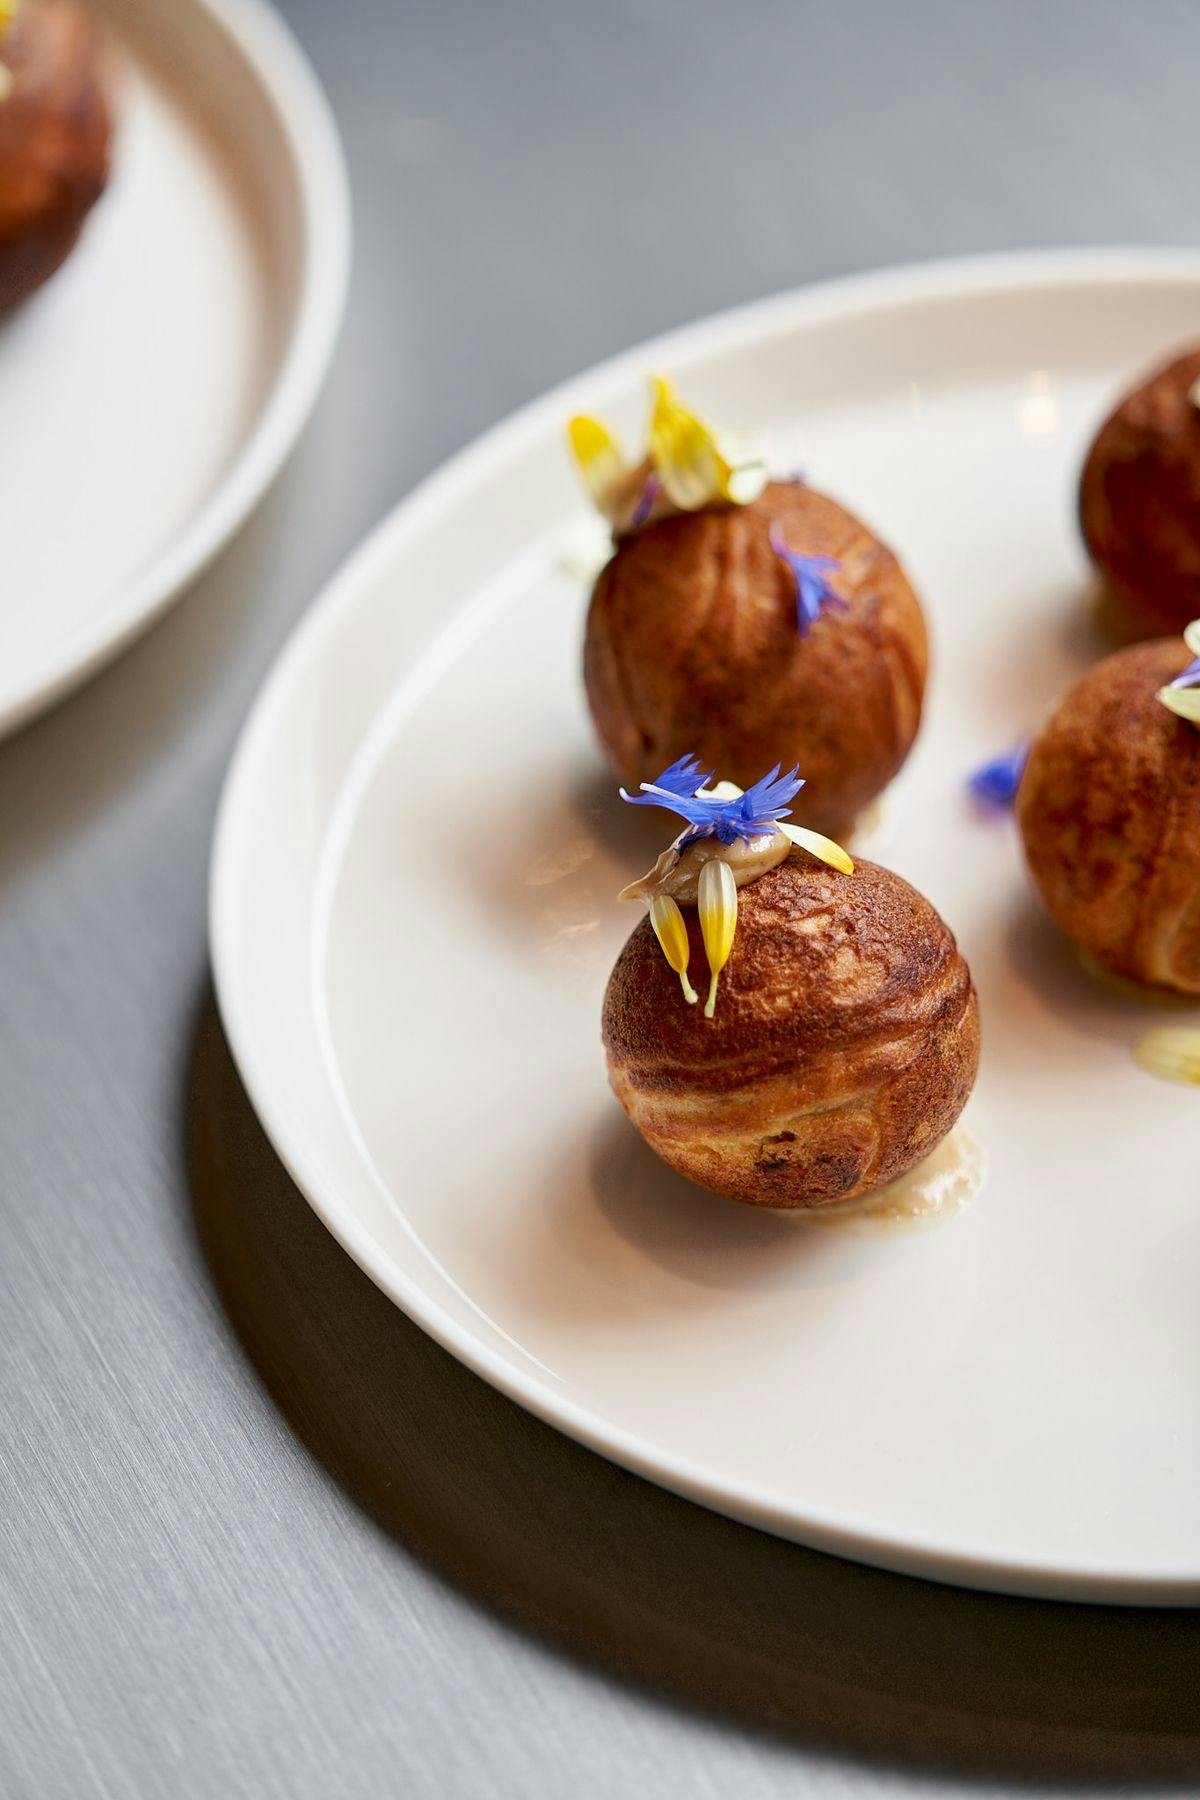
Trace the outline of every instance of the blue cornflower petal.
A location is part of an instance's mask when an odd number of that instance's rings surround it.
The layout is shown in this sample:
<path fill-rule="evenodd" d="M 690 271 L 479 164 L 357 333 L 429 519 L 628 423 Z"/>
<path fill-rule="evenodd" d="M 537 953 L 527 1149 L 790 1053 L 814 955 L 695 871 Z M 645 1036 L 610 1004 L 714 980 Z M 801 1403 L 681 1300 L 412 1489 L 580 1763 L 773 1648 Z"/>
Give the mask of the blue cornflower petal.
<path fill-rule="evenodd" d="M 713 775 L 700 776 L 697 758 L 680 758 L 654 782 L 642 784 L 642 793 L 633 796 L 621 789 L 621 797 L 629 803 L 655 805 L 674 811 L 691 827 L 681 840 L 680 848 L 700 838 L 715 836 L 725 844 L 759 835 L 791 812 L 788 803 L 804 784 L 796 768 L 782 776 L 778 765 L 740 796 L 726 801 L 696 791 L 711 786 Z"/>
<path fill-rule="evenodd" d="M 827 607 L 835 607 L 843 611 L 849 611 L 847 600 L 832 587 L 828 577 L 829 572 L 842 569 L 842 563 L 838 559 L 825 555 L 800 555 L 789 548 L 778 525 L 772 525 L 769 534 L 772 549 L 792 574 L 796 589 L 797 625 L 800 637 L 805 637 Z"/>
<path fill-rule="evenodd" d="M 688 800 L 700 789 L 711 786 L 714 779 L 713 772 L 701 773 L 699 760 L 694 756 L 686 755 L 679 758 L 659 775 L 653 783 L 642 784 L 643 792 L 632 796 L 621 788 L 621 797 L 633 805 L 670 805 L 669 796 Z"/>
<path fill-rule="evenodd" d="M 663 489 L 663 485 L 659 477 L 652 472 L 647 476 L 631 520 L 632 527 L 639 527 L 645 523 Z"/>
<path fill-rule="evenodd" d="M 1029 754 L 1030 744 L 1024 740 L 1007 751 L 989 760 L 969 776 L 968 785 L 973 795 L 986 805 L 998 808 L 1007 808 L 1013 805 Z"/>
<path fill-rule="evenodd" d="M 741 809 L 742 816 L 749 820 L 772 820 L 776 817 L 790 814 L 788 803 L 805 783 L 798 775 L 798 769 L 795 765 L 787 775 L 781 775 L 778 763 L 773 769 L 745 792 L 738 801 L 728 803 Z"/>
<path fill-rule="evenodd" d="M 1182 673 L 1169 684 L 1173 689 L 1185 689 L 1200 686 L 1200 656 L 1198 656 Z"/>

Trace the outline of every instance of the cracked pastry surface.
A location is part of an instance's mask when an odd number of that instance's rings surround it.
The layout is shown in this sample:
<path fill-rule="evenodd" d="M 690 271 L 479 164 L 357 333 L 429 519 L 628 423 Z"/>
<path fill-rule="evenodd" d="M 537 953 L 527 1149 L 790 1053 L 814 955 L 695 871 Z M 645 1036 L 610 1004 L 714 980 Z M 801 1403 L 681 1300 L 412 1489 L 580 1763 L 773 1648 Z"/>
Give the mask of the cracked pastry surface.
<path fill-rule="evenodd" d="M 72 0 L 28 0 L 0 38 L 0 58 L 8 72 L 10 90 L 0 105 L 0 311 L 27 297 L 56 271 L 74 245 L 88 213 L 102 192 L 108 177 L 111 127 L 100 77 L 100 40 L 96 25 Z"/>
<path fill-rule="evenodd" d="M 1080 524 L 1088 551 L 1107 585 L 1105 614 L 1116 634 L 1141 640 L 1177 631 L 1200 614 L 1200 410 L 1189 397 L 1200 377 L 1200 348 L 1172 360 L 1126 396 L 1100 428 L 1084 464 L 1079 493 Z"/>
<path fill-rule="evenodd" d="M 851 875 L 828 869 L 795 849 L 786 861 L 741 891 L 735 949 L 721 976 L 721 1001 L 710 1021 L 685 1003 L 646 918 L 633 930 L 612 971 L 603 1007 L 603 1036 L 613 1091 L 656 1154 L 698 1184 L 739 1201 L 775 1207 L 811 1207 L 860 1195 L 902 1176 L 933 1149 L 955 1123 L 974 1083 L 979 1053 L 979 1009 L 968 969 L 947 926 L 929 902 L 895 873 L 862 861 Z M 686 915 L 694 963 L 704 966 L 699 923 Z"/>
<path fill-rule="evenodd" d="M 1016 810 L 1030 871 L 1050 915 L 1065 934 L 1111 972 L 1145 984 L 1200 995 L 1200 731 L 1168 710 L 1155 696 L 1189 664 L 1189 651 L 1179 638 L 1134 645 L 1105 658 L 1071 689 L 1033 746 L 1017 795 Z"/>
<path fill-rule="evenodd" d="M 794 805 L 796 821 L 837 837 L 884 787 L 904 762 L 918 729 L 927 665 L 926 631 L 919 602 L 893 552 L 836 501 L 800 483 L 772 483 L 751 504 L 673 516 L 621 539 L 594 588 L 585 637 L 584 674 L 591 713 L 607 757 L 624 784 L 633 787 L 688 752 L 744 787 L 775 762 L 801 765 L 809 783 Z M 831 578 L 850 609 L 826 612 L 803 637 L 797 629 L 795 581 L 770 543 L 773 524 L 796 550 L 836 558 L 842 566 Z"/>

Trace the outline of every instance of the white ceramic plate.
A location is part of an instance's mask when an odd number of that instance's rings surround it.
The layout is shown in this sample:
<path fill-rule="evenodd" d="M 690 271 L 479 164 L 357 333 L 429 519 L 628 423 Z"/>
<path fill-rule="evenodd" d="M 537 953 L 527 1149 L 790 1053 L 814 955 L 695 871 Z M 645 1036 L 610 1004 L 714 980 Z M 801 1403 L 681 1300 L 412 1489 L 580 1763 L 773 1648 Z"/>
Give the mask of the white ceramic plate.
<path fill-rule="evenodd" d="M 112 180 L 69 260 L 47 286 L 0 323 L 0 492 L 4 497 L 4 573 L 0 628 L 0 732 L 12 729 L 77 683 L 146 625 L 199 572 L 247 515 L 284 459 L 310 410 L 337 337 L 348 269 L 349 215 L 344 163 L 325 101 L 298 47 L 274 14 L 255 0 L 103 0 L 113 34 L 117 132 Z"/>
<path fill-rule="evenodd" d="M 365 1270 L 424 1328 L 493 1384 L 582 1441 L 684 1495 L 802 1542 L 906 1571 L 1030 1594 L 1176 1603 L 1200 1599 L 1198 1098 L 1139 1072 L 1129 1047 L 1154 1014 L 1088 978 L 1031 904 L 1009 822 L 980 823 L 965 804 L 963 775 L 1038 719 L 1097 648 L 1080 612 L 1085 570 L 1072 514 L 1076 471 L 1087 436 L 1120 384 L 1200 323 L 1200 255 L 1105 251 L 934 265 L 815 288 L 680 332 L 573 382 L 489 435 L 406 501 L 351 560 L 294 637 L 254 711 L 230 774 L 214 849 L 212 942 L 221 1009 L 242 1074 L 275 1145 L 320 1215 Z M 597 1016 L 610 963 L 637 916 L 613 898 L 670 832 L 621 807 L 593 747 L 577 674 L 586 584 L 565 555 L 587 520 L 561 441 L 565 415 L 583 407 L 639 429 L 648 368 L 668 370 L 709 416 L 746 425 L 873 521 L 902 552 L 930 611 L 936 657 L 925 731 L 890 801 L 889 860 L 930 895 L 958 932 L 982 993 L 986 1051 L 969 1118 L 991 1161 L 986 1192 L 948 1224 L 875 1236 L 820 1229 L 713 1199 L 669 1173 L 644 1149 L 606 1091 Z"/>

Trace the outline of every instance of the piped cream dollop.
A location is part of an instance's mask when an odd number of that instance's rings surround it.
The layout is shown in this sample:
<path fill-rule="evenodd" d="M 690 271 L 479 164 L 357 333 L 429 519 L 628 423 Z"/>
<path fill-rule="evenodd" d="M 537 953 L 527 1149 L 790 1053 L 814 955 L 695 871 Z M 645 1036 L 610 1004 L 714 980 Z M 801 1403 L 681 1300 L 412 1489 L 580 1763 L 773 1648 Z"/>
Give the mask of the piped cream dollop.
<path fill-rule="evenodd" d="M 619 899 L 649 902 L 662 893 L 684 905 L 697 904 L 700 873 L 705 864 L 714 860 L 722 861 L 731 869 L 736 887 L 740 888 L 754 882 L 786 860 L 792 846 L 788 837 L 775 826 L 754 837 L 725 844 L 715 837 L 697 839 L 682 850 L 678 847 L 686 833 L 661 855 L 650 873 L 620 891 Z"/>

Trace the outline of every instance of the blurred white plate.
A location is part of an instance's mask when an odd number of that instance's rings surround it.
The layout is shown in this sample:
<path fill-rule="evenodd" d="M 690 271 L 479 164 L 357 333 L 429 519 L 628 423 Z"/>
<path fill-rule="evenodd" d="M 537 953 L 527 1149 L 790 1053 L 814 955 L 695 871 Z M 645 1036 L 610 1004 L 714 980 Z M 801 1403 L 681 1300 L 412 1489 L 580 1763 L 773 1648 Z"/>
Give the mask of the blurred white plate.
<path fill-rule="evenodd" d="M 148 623 L 198 572 L 242 522 L 282 463 L 310 410 L 337 338 L 348 269 L 349 211 L 343 159 L 326 103 L 299 48 L 275 15 L 256 0 L 103 0 L 115 41 L 117 135 L 112 180 L 74 252 L 51 282 L 0 323 L 0 478 L 4 541 L 0 615 L 0 732 L 11 730 L 85 677 Z"/>
<path fill-rule="evenodd" d="M 1138 252 L 1017 256 L 874 275 L 800 293 L 686 330 L 589 374 L 493 432 L 407 500 L 350 561 L 289 644 L 251 718 L 228 781 L 214 850 L 212 944 L 221 1009 L 243 1078 L 277 1149 L 321 1216 L 370 1276 L 430 1333 L 497 1387 L 589 1445 L 679 1492 L 782 1535 L 897 1569 L 1034 1594 L 1161 1603 L 1200 1600 L 1199 1098 L 1139 1072 L 1129 1047 L 1154 1014 L 1087 977 L 1029 900 L 1010 824 L 975 820 L 962 793 L 965 772 L 1034 723 L 1097 648 L 1080 614 L 1085 571 L 1073 519 L 1075 473 L 1087 435 L 1120 384 L 1198 327 L 1200 255 Z M 563 552 L 587 521 L 561 442 L 564 417 L 584 406 L 638 429 L 647 368 L 667 369 L 708 415 L 748 426 L 875 522 L 902 552 L 931 613 L 936 658 L 925 732 L 891 800 L 890 861 L 929 893 L 958 932 L 981 991 L 986 1051 L 969 1119 L 991 1160 L 988 1188 L 960 1217 L 926 1230 L 865 1237 L 744 1210 L 694 1190 L 651 1158 L 608 1095 L 597 1032 L 610 961 L 637 916 L 614 896 L 670 833 L 621 807 L 593 748 L 577 675 L 586 585 Z"/>

